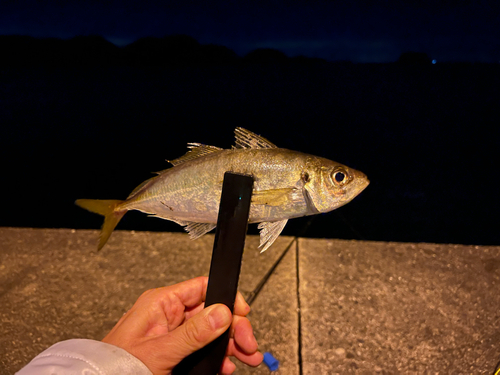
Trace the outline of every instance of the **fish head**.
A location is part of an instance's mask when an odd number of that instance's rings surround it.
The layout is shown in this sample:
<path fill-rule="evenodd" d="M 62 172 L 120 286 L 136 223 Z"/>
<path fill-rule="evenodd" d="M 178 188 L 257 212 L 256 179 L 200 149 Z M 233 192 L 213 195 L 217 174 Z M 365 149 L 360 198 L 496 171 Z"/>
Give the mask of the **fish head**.
<path fill-rule="evenodd" d="M 317 211 L 322 213 L 331 211 L 348 203 L 365 189 L 370 184 L 366 174 L 336 162 L 321 158 L 318 158 L 309 164 L 309 169 L 313 173 L 309 173 L 310 177 L 304 186 L 306 193 L 311 204 Z"/>

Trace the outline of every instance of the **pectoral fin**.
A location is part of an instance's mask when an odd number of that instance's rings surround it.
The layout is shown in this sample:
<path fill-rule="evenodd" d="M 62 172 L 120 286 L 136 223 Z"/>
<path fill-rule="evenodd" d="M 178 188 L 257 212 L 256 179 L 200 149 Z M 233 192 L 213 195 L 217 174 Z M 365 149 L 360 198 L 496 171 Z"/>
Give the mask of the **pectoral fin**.
<path fill-rule="evenodd" d="M 254 191 L 252 197 L 252 204 L 261 205 L 278 206 L 294 200 L 292 195 L 295 189 L 291 188 L 283 188 L 281 189 L 274 189 L 268 190 Z"/>
<path fill-rule="evenodd" d="M 288 219 L 274 222 L 263 222 L 258 225 L 258 229 L 260 229 L 260 243 L 259 248 L 262 248 L 261 253 L 267 250 L 274 242 L 278 237 L 284 228 L 288 220 Z"/>

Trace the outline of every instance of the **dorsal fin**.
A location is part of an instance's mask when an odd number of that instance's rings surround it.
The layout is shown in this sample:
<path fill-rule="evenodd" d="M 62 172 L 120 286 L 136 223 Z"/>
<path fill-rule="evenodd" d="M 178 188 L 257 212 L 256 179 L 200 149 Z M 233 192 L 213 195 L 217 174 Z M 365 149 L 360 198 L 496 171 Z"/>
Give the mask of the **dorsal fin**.
<path fill-rule="evenodd" d="M 235 130 L 236 148 L 276 148 L 278 147 L 263 137 L 243 128 L 237 127 Z"/>
<path fill-rule="evenodd" d="M 205 145 L 198 143 L 188 143 L 188 147 L 190 150 L 184 155 L 178 158 L 171 161 L 166 160 L 175 166 L 183 163 L 187 161 L 191 160 L 213 153 L 218 152 L 224 149 L 214 146 Z"/>

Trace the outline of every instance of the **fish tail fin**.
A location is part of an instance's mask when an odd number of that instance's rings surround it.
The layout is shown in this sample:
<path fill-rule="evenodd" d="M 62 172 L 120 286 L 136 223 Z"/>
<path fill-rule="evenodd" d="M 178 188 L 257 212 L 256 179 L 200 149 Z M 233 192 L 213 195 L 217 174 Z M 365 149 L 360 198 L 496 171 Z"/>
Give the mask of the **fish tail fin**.
<path fill-rule="evenodd" d="M 119 200 L 107 200 L 85 199 L 77 199 L 74 204 L 87 210 L 104 216 L 104 222 L 101 229 L 100 240 L 99 239 L 98 250 L 99 250 L 105 245 L 115 227 L 128 210 L 119 210 L 117 207 L 125 201 Z"/>

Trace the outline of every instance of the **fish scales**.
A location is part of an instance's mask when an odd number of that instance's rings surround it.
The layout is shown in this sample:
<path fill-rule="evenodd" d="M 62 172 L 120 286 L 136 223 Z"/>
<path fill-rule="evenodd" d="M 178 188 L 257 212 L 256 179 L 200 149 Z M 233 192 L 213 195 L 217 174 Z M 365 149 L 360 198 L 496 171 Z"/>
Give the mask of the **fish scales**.
<path fill-rule="evenodd" d="M 275 148 L 273 149 L 246 149 L 224 150 L 206 156 L 202 158 L 191 160 L 163 172 L 151 182 L 147 190 L 123 204 L 122 208 L 129 210 L 133 209 L 165 218 L 171 218 L 190 221 L 216 223 L 224 173 L 228 171 L 252 175 L 254 179 L 254 191 L 261 191 L 285 188 L 299 188 L 302 173 L 309 155 L 284 149 Z M 307 212 L 307 206 L 290 203 L 276 207 L 251 204 L 249 223 L 278 220 L 287 217 L 304 216 Z"/>
<path fill-rule="evenodd" d="M 105 216 L 98 249 L 103 247 L 116 225 L 127 211 L 136 210 L 183 225 L 193 239 L 197 238 L 215 228 L 217 220 L 224 173 L 228 171 L 250 175 L 254 177 L 254 188 L 250 210 L 249 223 L 259 223 L 262 251 L 268 249 L 282 231 L 288 219 L 331 211 L 349 202 L 369 185 L 369 181 L 363 173 L 336 162 L 324 158 L 286 149 L 279 148 L 264 138 L 242 128 L 235 128 L 236 147 L 228 150 L 196 143 L 187 144 L 191 150 L 183 156 L 172 161 L 173 167 L 165 170 L 138 186 L 125 201 L 82 199 L 77 200 L 76 204 L 88 210 Z"/>

